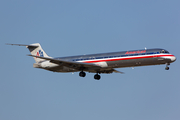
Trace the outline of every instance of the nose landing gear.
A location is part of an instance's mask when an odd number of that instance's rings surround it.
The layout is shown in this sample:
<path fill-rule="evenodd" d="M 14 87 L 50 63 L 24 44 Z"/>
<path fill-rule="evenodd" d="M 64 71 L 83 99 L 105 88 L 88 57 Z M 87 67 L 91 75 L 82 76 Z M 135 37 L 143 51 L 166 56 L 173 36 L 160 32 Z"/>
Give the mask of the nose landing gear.
<path fill-rule="evenodd" d="M 169 70 L 168 64 L 169 66 L 170 64 L 171 63 L 166 63 L 166 65 L 165 70 Z"/>
<path fill-rule="evenodd" d="M 165 70 L 169 70 L 169 67 L 166 67 Z"/>

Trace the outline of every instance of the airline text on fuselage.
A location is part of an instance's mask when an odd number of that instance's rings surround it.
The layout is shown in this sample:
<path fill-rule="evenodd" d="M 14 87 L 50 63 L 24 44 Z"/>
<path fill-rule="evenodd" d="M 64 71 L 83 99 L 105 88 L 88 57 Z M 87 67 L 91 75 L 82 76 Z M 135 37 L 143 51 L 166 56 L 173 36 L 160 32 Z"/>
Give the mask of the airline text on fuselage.
<path fill-rule="evenodd" d="M 146 50 L 141 50 L 143 51 L 132 51 L 128 52 L 128 51 L 124 54 L 129 54 L 142 53 L 146 53 Z"/>

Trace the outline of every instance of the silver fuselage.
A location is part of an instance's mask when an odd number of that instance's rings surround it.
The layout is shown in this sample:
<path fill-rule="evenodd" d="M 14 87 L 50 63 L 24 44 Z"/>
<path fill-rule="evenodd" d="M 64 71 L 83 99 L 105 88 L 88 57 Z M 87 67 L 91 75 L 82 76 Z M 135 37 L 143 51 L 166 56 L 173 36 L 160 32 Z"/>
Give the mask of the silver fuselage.
<path fill-rule="evenodd" d="M 169 64 L 175 61 L 176 59 L 176 57 L 167 51 L 163 49 L 148 49 L 146 50 L 135 50 L 118 52 L 106 53 L 96 54 L 84 55 L 65 57 L 61 57 L 55 58 L 53 59 L 68 61 L 75 62 L 79 62 L 95 64 L 101 66 L 101 71 L 114 68 L 133 67 L 139 66 L 156 65 L 165 64 Z M 40 68 L 56 72 L 74 72 L 81 71 L 76 69 L 62 65 L 53 64 L 46 60 L 39 63 L 34 64 L 34 67 L 39 68 Z M 85 68 L 84 71 L 95 73 L 98 71 L 92 68 Z M 108 72 L 105 71 L 101 73 L 111 73 L 110 71 Z"/>

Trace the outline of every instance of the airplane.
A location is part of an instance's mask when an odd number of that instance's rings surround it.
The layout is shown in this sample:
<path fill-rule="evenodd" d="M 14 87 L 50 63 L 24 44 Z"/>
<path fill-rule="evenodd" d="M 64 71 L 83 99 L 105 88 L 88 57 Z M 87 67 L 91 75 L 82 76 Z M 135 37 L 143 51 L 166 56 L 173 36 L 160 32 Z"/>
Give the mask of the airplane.
<path fill-rule="evenodd" d="M 169 70 L 169 66 L 172 62 L 176 61 L 176 57 L 168 52 L 167 50 L 163 49 L 155 48 L 157 49 L 146 49 L 125 51 L 119 52 L 103 53 L 97 54 L 81 55 L 77 56 L 61 57 L 54 58 L 47 55 L 39 43 L 36 43 L 28 45 L 20 44 L 8 44 L 6 45 L 26 46 L 29 50 L 31 54 L 27 55 L 34 58 L 36 63 L 32 64 L 34 68 L 39 68 L 55 72 L 60 72 L 64 73 L 71 72 L 79 72 L 79 76 L 81 77 L 85 77 L 87 72 L 91 73 L 95 73 L 94 78 L 96 80 L 100 80 L 101 76 L 98 74 L 104 73 L 108 73 L 106 74 L 113 73 L 124 73 L 119 71 L 115 70 L 115 68 L 134 67 L 140 66 L 157 65 L 166 64 L 165 70 Z"/>

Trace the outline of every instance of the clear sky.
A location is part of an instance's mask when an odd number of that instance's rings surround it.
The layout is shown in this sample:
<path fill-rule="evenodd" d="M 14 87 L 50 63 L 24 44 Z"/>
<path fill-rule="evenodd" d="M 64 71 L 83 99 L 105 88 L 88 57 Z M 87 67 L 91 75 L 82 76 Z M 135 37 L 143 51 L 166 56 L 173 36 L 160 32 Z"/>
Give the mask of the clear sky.
<path fill-rule="evenodd" d="M 180 44 L 180 0 L 126 0 L 122 1 L 118 0 L 68 0 L 64 1 L 44 0 L 0 0 L 0 51 L 1 57 L 0 76 L 0 120 L 94 120 L 180 120 L 180 65 L 179 60 L 180 56 L 179 52 Z M 116 69 L 126 73 L 124 74 L 115 73 L 111 74 L 102 74 L 100 81 L 94 80 L 94 74 L 90 73 L 84 78 L 79 77 L 79 73 L 55 73 L 39 69 L 33 68 L 34 59 L 28 56 L 29 52 L 25 47 L 8 46 L 4 43 L 26 44 L 39 43 L 49 56 L 56 57 L 96 53 L 131 50 L 149 48 L 164 48 L 177 57 L 176 62 L 172 63 L 169 71 L 165 71 L 165 65 L 139 67 L 133 68 L 122 68 Z"/>

